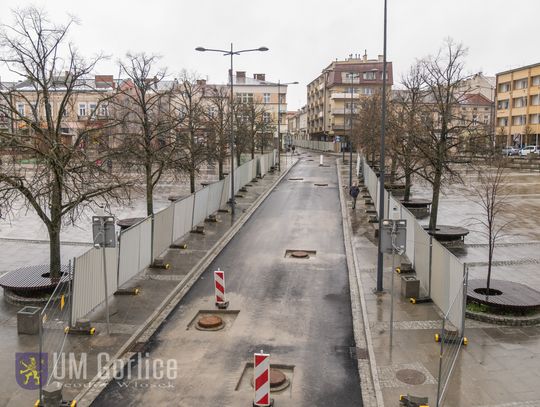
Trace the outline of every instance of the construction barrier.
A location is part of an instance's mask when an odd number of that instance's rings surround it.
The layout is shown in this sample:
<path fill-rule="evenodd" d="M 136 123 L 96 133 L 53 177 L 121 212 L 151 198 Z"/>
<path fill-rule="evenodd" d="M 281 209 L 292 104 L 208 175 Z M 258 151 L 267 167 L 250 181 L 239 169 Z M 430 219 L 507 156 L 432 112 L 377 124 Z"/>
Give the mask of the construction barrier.
<path fill-rule="evenodd" d="M 152 259 L 159 257 L 161 253 L 168 249 L 173 241 L 174 207 L 175 206 L 171 205 L 155 214 L 154 217 L 152 253 Z"/>
<path fill-rule="evenodd" d="M 148 217 L 130 228 L 121 232 L 119 238 L 119 248 L 118 281 L 117 286 L 120 287 L 140 272 L 149 266 L 151 262 L 151 253 L 152 221 L 151 217 Z"/>
<path fill-rule="evenodd" d="M 215 300 L 216 304 L 221 304 L 226 302 L 225 297 L 225 277 L 224 272 L 218 269 L 217 271 L 214 271 L 214 276 L 215 296 Z"/>
<path fill-rule="evenodd" d="M 266 354 L 261 352 L 262 353 L 254 353 L 254 391 L 255 393 L 253 406 L 271 406 L 270 393 L 270 355 Z"/>
<path fill-rule="evenodd" d="M 339 152 L 341 147 L 341 143 L 328 142 L 324 141 L 308 140 L 301 140 L 293 139 L 292 144 L 296 146 L 314 150 L 332 152 Z"/>
<path fill-rule="evenodd" d="M 105 301 L 105 286 L 103 266 L 103 250 L 105 250 L 107 279 L 107 291 L 110 296 L 117 290 L 117 272 L 118 252 L 117 248 L 108 248 L 102 249 L 93 248 L 75 259 L 73 281 L 73 298 L 71 318 L 71 325 L 75 325 L 77 320 L 85 316 Z"/>

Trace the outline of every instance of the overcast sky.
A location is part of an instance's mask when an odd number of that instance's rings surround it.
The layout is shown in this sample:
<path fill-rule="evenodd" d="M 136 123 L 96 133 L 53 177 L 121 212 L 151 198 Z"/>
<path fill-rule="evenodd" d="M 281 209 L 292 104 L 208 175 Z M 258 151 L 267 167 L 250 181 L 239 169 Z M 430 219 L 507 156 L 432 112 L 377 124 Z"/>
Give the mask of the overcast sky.
<path fill-rule="evenodd" d="M 98 67 L 99 73 L 118 75 L 116 61 L 128 51 L 154 53 L 162 56 L 162 66 L 168 67 L 172 77 L 184 68 L 195 72 L 213 82 L 222 83 L 226 81 L 229 59 L 218 54 L 195 52 L 194 48 L 200 45 L 209 48 L 229 48 L 232 41 L 237 49 L 267 46 L 271 50 L 264 53 L 248 53 L 235 58 L 235 70 L 247 71 L 250 76 L 254 73 L 266 73 L 267 80 L 287 82 L 298 81 L 299 85 L 289 86 L 289 111 L 306 103 L 306 85 L 316 77 L 324 67 L 337 58 L 342 59 L 353 53 L 367 53 L 370 58 L 382 53 L 383 23 L 383 0 L 277 0 L 271 1 L 249 0 L 166 0 L 143 1 L 138 0 L 48 1 L 41 0 L 28 3 L 44 7 L 53 21 L 63 21 L 69 12 L 80 18 L 80 25 L 71 30 L 71 38 L 86 56 L 103 50 L 112 57 Z M 416 59 L 436 52 L 447 36 L 465 44 L 469 49 L 467 68 L 471 73 L 481 71 L 490 75 L 503 70 L 540 61 L 538 40 L 540 31 L 540 0 L 388 0 L 389 14 L 388 59 L 393 62 L 395 83 Z M 26 4 L 20 0 L 1 0 L 0 5 L 0 22 L 11 23 L 9 10 Z M 4 70 L 1 78 L 9 79 Z"/>

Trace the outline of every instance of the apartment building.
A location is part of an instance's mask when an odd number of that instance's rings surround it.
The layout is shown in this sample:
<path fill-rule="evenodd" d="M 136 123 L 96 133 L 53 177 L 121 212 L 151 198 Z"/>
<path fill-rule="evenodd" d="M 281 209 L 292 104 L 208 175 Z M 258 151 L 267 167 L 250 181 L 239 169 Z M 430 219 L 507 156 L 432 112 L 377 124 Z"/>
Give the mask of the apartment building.
<path fill-rule="evenodd" d="M 308 120 L 307 105 L 303 106 L 303 107 L 292 113 L 288 119 L 288 131 L 292 138 L 296 139 L 305 140 L 309 140 L 308 134 L 308 130 L 307 126 Z"/>
<path fill-rule="evenodd" d="M 70 80 L 66 73 L 56 77 L 50 89 L 50 105 L 53 117 L 57 117 L 60 109 L 64 103 L 60 128 L 63 144 L 70 145 L 80 130 L 88 128 L 88 126 L 97 127 L 109 118 L 109 111 L 108 104 L 102 101 L 112 95 L 116 86 L 112 75 L 96 75 L 92 77 L 78 80 L 73 86 L 72 97 L 65 103 L 66 87 Z M 19 134 L 23 136 L 32 132 L 30 124 L 34 125 L 43 126 L 45 118 L 45 108 L 42 97 L 38 98 L 35 87 L 30 81 L 22 81 L 17 83 L 2 84 L 2 92 L 7 98 L 2 97 L 2 102 L 0 108 L 0 127 L 14 134 Z M 12 107 L 8 107 L 8 102 Z"/>
<path fill-rule="evenodd" d="M 519 146 L 531 144 L 539 145 L 540 127 L 540 63 L 534 64 L 498 73 L 496 77 L 496 130 L 500 144 Z"/>
<path fill-rule="evenodd" d="M 377 59 L 368 59 L 367 55 L 351 54 L 347 59 L 334 61 L 324 68 L 321 74 L 307 85 L 307 96 L 308 132 L 311 139 L 318 140 L 336 141 L 342 137 L 348 135 L 351 130 L 351 125 L 354 121 L 354 115 L 358 113 L 359 102 L 361 98 L 368 97 L 382 90 L 383 80 L 383 56 L 379 55 Z M 393 82 L 392 62 L 387 62 L 387 83 L 389 92 Z"/>

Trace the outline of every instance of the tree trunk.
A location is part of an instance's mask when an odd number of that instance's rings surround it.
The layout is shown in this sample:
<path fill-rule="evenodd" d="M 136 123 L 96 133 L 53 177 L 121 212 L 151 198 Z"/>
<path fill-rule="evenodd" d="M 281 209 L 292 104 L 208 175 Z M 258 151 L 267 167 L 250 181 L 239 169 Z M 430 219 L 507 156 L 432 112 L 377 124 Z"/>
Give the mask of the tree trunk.
<path fill-rule="evenodd" d="M 224 179 L 223 170 L 223 166 L 224 166 L 222 157 L 221 159 L 220 157 L 218 160 L 218 172 L 219 180 L 220 180 Z"/>
<path fill-rule="evenodd" d="M 493 254 L 495 241 L 492 237 L 492 234 L 490 230 L 489 237 L 489 242 L 488 263 L 488 269 L 486 285 L 487 290 L 486 292 L 488 296 L 490 292 L 490 282 L 491 278 L 492 262 Z"/>
<path fill-rule="evenodd" d="M 149 216 L 153 214 L 153 184 L 152 175 L 151 171 L 152 171 L 151 165 L 147 164 L 146 164 L 145 168 L 146 174 L 146 196 L 147 212 L 147 216 Z"/>
<path fill-rule="evenodd" d="M 190 192 L 193 193 L 195 192 L 195 171 L 193 167 L 192 167 L 189 172 L 190 184 Z"/>
<path fill-rule="evenodd" d="M 50 244 L 50 277 L 53 279 L 61 279 L 61 257 L 60 234 L 60 224 L 57 225 L 53 225 L 48 228 Z"/>
<path fill-rule="evenodd" d="M 438 169 L 436 169 L 433 185 L 432 203 L 430 216 L 429 227 L 430 230 L 435 230 L 437 225 L 437 218 L 439 202 L 440 189 L 441 185 L 442 172 Z"/>
<path fill-rule="evenodd" d="M 408 201 L 410 200 L 411 182 L 411 172 L 407 170 L 405 172 L 405 186 L 404 197 L 404 201 Z"/>

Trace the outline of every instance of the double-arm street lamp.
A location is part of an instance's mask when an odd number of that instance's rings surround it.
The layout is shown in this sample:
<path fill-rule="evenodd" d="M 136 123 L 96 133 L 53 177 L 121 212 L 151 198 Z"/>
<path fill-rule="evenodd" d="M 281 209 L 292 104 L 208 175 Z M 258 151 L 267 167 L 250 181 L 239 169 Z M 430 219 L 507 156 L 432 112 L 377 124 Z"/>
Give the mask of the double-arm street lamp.
<path fill-rule="evenodd" d="M 296 81 L 292 82 L 282 83 L 278 79 L 278 106 L 277 119 L 278 117 L 277 125 L 278 147 L 278 159 L 277 161 L 278 165 L 278 169 L 281 170 L 281 164 L 280 157 L 282 144 L 281 133 L 281 98 L 280 87 L 290 85 L 296 84 L 300 83 Z"/>
<path fill-rule="evenodd" d="M 216 52 L 221 53 L 225 56 L 230 56 L 230 69 L 229 74 L 230 96 L 230 143 L 231 165 L 230 175 L 231 185 L 231 197 L 230 202 L 231 208 L 231 212 L 234 216 L 235 210 L 234 170 L 234 114 L 233 110 L 234 102 L 233 65 L 233 55 L 239 55 L 242 53 L 259 51 L 261 52 L 268 51 L 268 48 L 263 46 L 255 49 L 234 50 L 232 42 L 229 50 L 213 49 L 201 47 L 197 47 L 195 51 L 206 52 Z"/>

